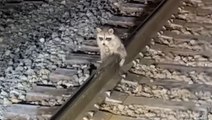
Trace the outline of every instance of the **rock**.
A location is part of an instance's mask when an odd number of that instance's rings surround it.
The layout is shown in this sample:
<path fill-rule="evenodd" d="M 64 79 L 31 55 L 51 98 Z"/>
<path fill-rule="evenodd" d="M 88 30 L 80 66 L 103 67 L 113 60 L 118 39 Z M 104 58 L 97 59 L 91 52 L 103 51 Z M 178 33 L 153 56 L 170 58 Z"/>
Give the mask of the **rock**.
<path fill-rule="evenodd" d="M 13 61 L 11 59 L 8 63 L 8 65 L 11 65 L 9 66 L 13 65 Z"/>
<path fill-rule="evenodd" d="M 17 103 L 21 101 L 22 100 L 20 100 L 16 98 L 11 98 L 11 102 L 13 103 Z"/>
<path fill-rule="evenodd" d="M 30 75 L 31 75 L 35 74 L 34 69 L 33 71 L 30 67 L 26 72 L 25 70 L 25 74 L 29 76 Z"/>
<path fill-rule="evenodd" d="M 49 70 L 45 69 L 41 69 L 40 72 L 40 74 L 45 75 L 47 75 L 51 72 Z"/>
<path fill-rule="evenodd" d="M 28 59 L 24 59 L 23 61 L 26 66 L 31 66 L 32 62 L 32 60 Z"/>
<path fill-rule="evenodd" d="M 53 39 L 55 40 L 53 41 L 61 42 L 61 39 L 57 37 Z"/>
<path fill-rule="evenodd" d="M 6 50 L 5 55 L 8 56 L 12 53 L 11 52 L 10 50 Z"/>
<path fill-rule="evenodd" d="M 18 68 L 17 66 L 15 70 L 18 71 L 23 71 L 25 69 L 21 66 L 18 66 Z"/>
<path fill-rule="evenodd" d="M 23 75 L 19 77 L 21 80 L 28 80 L 28 78 L 24 75 Z"/>
<path fill-rule="evenodd" d="M 54 38 L 58 37 L 58 33 L 57 32 L 53 32 L 51 37 L 54 39 Z"/>
<path fill-rule="evenodd" d="M 23 84 L 19 83 L 18 82 L 17 86 L 19 89 L 22 88 L 24 88 Z"/>
<path fill-rule="evenodd" d="M 48 84 L 48 81 L 46 80 L 42 80 L 43 85 L 44 84 Z"/>
<path fill-rule="evenodd" d="M 0 77 L 0 81 L 4 80 L 5 78 L 4 77 Z M 0 87 L 1 89 L 1 85 Z"/>
<path fill-rule="evenodd" d="M 9 105 L 13 103 L 7 98 L 3 98 L 3 105 Z"/>
<path fill-rule="evenodd" d="M 26 96 L 21 94 L 21 95 L 18 96 L 18 99 L 23 100 L 27 99 L 26 98 Z"/>
<path fill-rule="evenodd" d="M 13 68 L 14 67 L 11 66 L 7 67 L 8 68 L 4 71 L 7 73 L 13 71 Z"/>
<path fill-rule="evenodd" d="M 9 93 L 13 95 L 19 95 L 19 91 L 16 89 L 13 90 L 12 89 Z"/>
<path fill-rule="evenodd" d="M 123 111 L 125 107 L 123 106 L 125 105 L 122 105 L 118 104 L 118 109 L 121 111 Z"/>
<path fill-rule="evenodd" d="M 66 5 L 66 1 L 64 0 L 60 2 L 62 3 L 60 4 Z"/>
<path fill-rule="evenodd" d="M 50 78 L 46 75 L 42 75 L 42 79 L 47 79 Z"/>
<path fill-rule="evenodd" d="M 8 96 L 8 93 L 5 91 L 3 90 L 2 89 L 0 94 L 3 96 Z"/>
<path fill-rule="evenodd" d="M 80 77 L 78 80 L 79 84 L 82 85 L 84 83 L 85 79 L 84 77 Z"/>
<path fill-rule="evenodd" d="M 44 44 L 45 40 L 44 38 L 40 38 L 39 40 L 42 44 L 43 42 Z"/>

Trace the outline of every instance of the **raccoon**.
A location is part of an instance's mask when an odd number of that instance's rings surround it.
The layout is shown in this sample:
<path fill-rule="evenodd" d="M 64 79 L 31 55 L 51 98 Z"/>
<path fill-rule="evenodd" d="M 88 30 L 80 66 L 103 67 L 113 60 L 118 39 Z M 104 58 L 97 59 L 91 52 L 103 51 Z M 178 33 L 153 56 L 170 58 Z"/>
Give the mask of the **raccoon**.
<path fill-rule="evenodd" d="M 114 29 L 110 28 L 106 28 L 106 27 L 102 29 L 100 28 L 96 28 L 97 34 L 97 42 L 98 46 L 100 49 L 101 62 L 102 61 L 104 61 L 109 55 L 116 54 L 120 55 L 121 59 L 120 64 L 119 62 L 120 66 L 124 66 L 123 65 L 125 61 L 125 57 L 126 59 L 127 54 L 126 50 L 123 44 L 118 36 L 114 34 Z"/>

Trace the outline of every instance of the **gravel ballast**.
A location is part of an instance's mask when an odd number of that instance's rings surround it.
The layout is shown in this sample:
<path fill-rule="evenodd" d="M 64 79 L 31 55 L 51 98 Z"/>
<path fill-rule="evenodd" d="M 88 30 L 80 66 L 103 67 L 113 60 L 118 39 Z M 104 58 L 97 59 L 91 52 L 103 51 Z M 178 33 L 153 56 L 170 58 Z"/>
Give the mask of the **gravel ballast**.
<path fill-rule="evenodd" d="M 24 2 L 14 7 L 12 7 L 0 9 L 0 41 L 5 47 L 0 49 L 0 65 L 2 66 L 0 72 L 0 105 L 8 105 L 25 101 L 26 97 L 26 93 L 30 90 L 33 84 L 53 85 L 59 88 L 66 88 L 71 86 L 78 87 L 89 77 L 90 73 L 84 72 L 91 66 L 86 64 L 80 65 L 69 65 L 65 63 L 65 58 L 68 53 L 77 51 L 84 40 L 95 39 L 95 28 L 103 24 L 111 17 L 114 10 L 109 0 L 102 0 L 98 1 L 82 0 L 73 2 L 66 0 L 51 0 L 46 3 L 37 3 Z M 78 70 L 75 80 L 55 83 L 49 80 L 49 74 L 58 67 L 65 68 L 73 68 Z M 44 103 L 44 105 L 54 105 L 58 103 L 58 101 L 54 102 L 54 100 L 49 100 L 50 103 Z M 3 118 L 2 113 L 0 118 Z"/>

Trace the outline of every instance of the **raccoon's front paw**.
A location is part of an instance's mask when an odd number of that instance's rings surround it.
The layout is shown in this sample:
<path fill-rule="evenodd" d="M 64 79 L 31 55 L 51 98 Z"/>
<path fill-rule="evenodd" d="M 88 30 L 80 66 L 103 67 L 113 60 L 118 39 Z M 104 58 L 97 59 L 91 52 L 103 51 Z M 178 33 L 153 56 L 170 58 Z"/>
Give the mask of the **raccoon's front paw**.
<path fill-rule="evenodd" d="M 125 61 L 125 59 L 121 59 L 120 63 L 118 64 L 121 66 L 123 66 Z"/>

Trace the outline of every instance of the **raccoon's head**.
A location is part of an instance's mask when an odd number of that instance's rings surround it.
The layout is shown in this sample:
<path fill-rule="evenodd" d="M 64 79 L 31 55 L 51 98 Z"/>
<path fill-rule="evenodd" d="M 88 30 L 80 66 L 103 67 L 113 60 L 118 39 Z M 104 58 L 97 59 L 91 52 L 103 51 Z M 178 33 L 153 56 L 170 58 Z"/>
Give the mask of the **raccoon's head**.
<path fill-rule="evenodd" d="M 102 29 L 100 28 L 95 29 L 97 30 L 97 40 L 98 44 L 100 44 L 104 46 L 108 46 L 109 43 L 113 40 L 114 36 L 114 30 L 111 28 L 106 28 Z"/>

